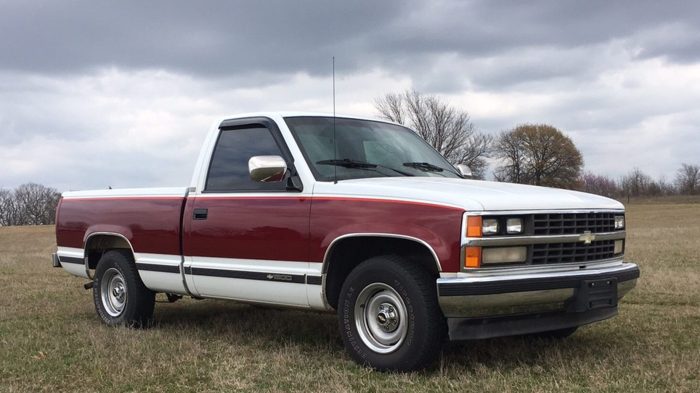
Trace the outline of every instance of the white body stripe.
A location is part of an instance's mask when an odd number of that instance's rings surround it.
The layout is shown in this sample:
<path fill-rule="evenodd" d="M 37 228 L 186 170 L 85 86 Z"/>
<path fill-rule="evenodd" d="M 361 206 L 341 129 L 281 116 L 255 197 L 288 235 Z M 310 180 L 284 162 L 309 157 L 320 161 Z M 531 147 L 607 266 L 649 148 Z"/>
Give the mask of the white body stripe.
<path fill-rule="evenodd" d="M 186 193 L 186 188 L 182 187 L 177 188 L 141 188 L 119 189 L 90 190 L 82 191 L 68 191 L 63 193 L 62 196 L 67 199 L 96 198 L 96 197 L 103 198 L 118 197 L 116 198 L 131 197 L 184 197 Z"/>
<path fill-rule="evenodd" d="M 299 307 L 310 307 L 315 309 L 324 310 L 326 306 L 322 296 L 322 285 L 289 282 L 186 274 L 185 278 L 188 286 L 193 295 L 210 298 L 216 298 Z M 309 275 L 321 277 L 322 263 L 224 258 L 200 257 L 186 257 L 184 267 L 255 273 L 286 274 L 305 277 Z M 179 268 L 181 260 L 179 255 L 145 253 L 135 253 L 136 264 L 140 265 L 139 274 L 145 286 L 153 291 L 180 294 L 186 294 L 182 274 L 178 272 L 167 272 L 150 270 L 142 265 L 149 265 L 155 269 L 159 267 L 172 268 Z M 59 256 L 84 259 L 84 250 L 79 248 L 58 247 L 57 254 Z M 80 277 L 88 278 L 84 264 L 64 263 L 61 265 L 67 272 Z"/>
<path fill-rule="evenodd" d="M 163 266 L 178 269 L 177 273 L 169 272 L 155 271 L 144 269 L 139 269 L 139 274 L 145 286 L 153 291 L 182 294 L 187 294 L 183 282 L 182 274 L 179 272 L 179 267 L 182 257 L 177 255 L 142 253 L 135 253 L 136 264 L 143 265 Z"/>
<path fill-rule="evenodd" d="M 181 261 L 181 256 L 177 255 L 163 254 L 141 253 L 135 253 L 135 258 L 137 263 L 144 264 L 162 265 L 171 266 L 179 266 Z"/>
<path fill-rule="evenodd" d="M 60 245 L 57 249 L 57 253 L 58 257 L 66 257 L 84 259 L 84 251 L 82 248 L 62 247 Z M 81 277 L 85 278 L 89 278 L 84 264 L 66 263 L 62 263 L 61 265 L 65 271 L 71 274 Z"/>
<path fill-rule="evenodd" d="M 306 291 L 306 284 L 254 280 L 222 277 L 200 276 L 194 276 L 197 288 L 203 288 L 198 296 L 209 298 L 229 299 L 250 302 L 256 302 L 298 307 L 309 307 Z M 320 291 L 321 286 L 317 285 Z"/>
<path fill-rule="evenodd" d="M 255 272 L 276 273 L 301 274 L 315 274 L 320 275 L 322 263 L 297 262 L 293 261 L 278 261 L 250 259 L 223 258 L 194 256 L 189 266 L 212 269 L 219 269 L 243 271 Z"/>
<path fill-rule="evenodd" d="M 192 285 L 189 289 L 199 296 L 239 300 L 302 307 L 324 308 L 321 285 L 308 285 L 304 283 L 290 283 L 286 282 L 211 276 L 207 275 L 188 275 L 188 285 L 191 279 Z M 322 263 L 224 258 L 218 258 L 197 256 L 186 258 L 185 266 L 189 268 L 212 269 L 230 271 L 298 275 L 303 276 L 308 275 L 321 276 Z"/>

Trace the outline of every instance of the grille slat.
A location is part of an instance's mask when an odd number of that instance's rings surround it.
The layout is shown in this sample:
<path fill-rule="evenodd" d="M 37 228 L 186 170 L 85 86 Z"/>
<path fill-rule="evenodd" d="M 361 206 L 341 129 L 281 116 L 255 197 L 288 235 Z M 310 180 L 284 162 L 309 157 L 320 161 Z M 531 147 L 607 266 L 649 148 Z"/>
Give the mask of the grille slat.
<path fill-rule="evenodd" d="M 533 245 L 531 264 L 549 264 L 573 262 L 586 262 L 611 258 L 614 256 L 614 240 L 602 240 L 600 241 L 594 241 L 589 244 L 581 243 L 555 243 L 537 244 Z"/>
<path fill-rule="evenodd" d="M 535 214 L 533 217 L 533 229 L 534 235 L 556 235 L 582 233 L 585 231 L 589 231 L 593 233 L 610 232 L 614 231 L 614 219 L 615 213 L 611 212 L 598 212 L 594 213 L 553 213 Z"/>

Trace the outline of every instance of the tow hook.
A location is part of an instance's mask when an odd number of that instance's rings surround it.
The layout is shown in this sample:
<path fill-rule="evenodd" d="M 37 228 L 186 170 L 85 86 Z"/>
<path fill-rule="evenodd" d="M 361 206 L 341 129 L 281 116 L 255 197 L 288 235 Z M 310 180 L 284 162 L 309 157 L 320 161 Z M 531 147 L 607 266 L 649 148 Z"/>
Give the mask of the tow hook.
<path fill-rule="evenodd" d="M 94 281 L 91 281 L 83 285 L 84 289 L 87 290 L 92 289 L 94 285 Z"/>

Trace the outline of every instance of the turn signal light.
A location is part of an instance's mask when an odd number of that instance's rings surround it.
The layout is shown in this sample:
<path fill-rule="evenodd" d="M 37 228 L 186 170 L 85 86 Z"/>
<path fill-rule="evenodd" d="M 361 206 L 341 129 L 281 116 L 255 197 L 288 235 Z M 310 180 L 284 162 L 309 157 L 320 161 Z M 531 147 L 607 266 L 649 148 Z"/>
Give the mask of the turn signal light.
<path fill-rule="evenodd" d="M 466 237 L 482 237 L 482 216 L 469 216 L 467 220 L 467 230 Z"/>
<path fill-rule="evenodd" d="M 479 268 L 481 265 L 481 260 L 482 252 L 481 247 L 466 247 L 465 252 L 465 259 L 464 264 L 465 268 Z"/>

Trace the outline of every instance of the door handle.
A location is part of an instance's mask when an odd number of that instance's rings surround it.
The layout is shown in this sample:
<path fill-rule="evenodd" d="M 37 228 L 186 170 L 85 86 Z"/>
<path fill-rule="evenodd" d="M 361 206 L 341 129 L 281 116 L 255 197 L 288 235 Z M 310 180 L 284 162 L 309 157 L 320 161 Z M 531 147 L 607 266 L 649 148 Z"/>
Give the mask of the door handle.
<path fill-rule="evenodd" d="M 193 212 L 193 219 L 196 220 L 206 220 L 208 216 L 208 209 L 206 208 L 195 208 Z"/>

